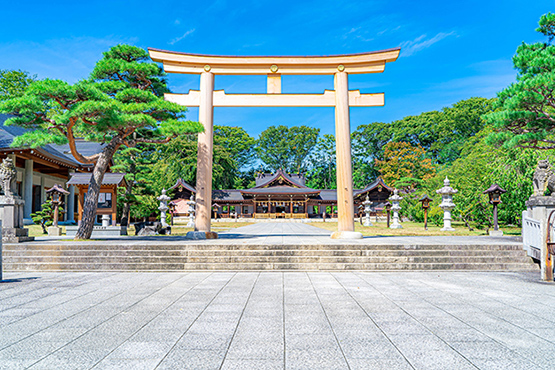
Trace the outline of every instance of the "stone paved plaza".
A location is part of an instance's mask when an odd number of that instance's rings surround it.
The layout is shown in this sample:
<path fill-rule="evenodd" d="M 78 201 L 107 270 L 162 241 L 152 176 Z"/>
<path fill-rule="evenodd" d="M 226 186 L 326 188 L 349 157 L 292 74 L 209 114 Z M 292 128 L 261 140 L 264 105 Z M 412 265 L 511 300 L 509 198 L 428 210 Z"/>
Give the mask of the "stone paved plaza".
<path fill-rule="evenodd" d="M 288 369 L 554 369 L 555 363 L 555 285 L 539 282 L 539 273 L 442 272 L 212 272 L 170 273 L 5 273 L 0 289 L 0 369 L 6 369 Z"/>

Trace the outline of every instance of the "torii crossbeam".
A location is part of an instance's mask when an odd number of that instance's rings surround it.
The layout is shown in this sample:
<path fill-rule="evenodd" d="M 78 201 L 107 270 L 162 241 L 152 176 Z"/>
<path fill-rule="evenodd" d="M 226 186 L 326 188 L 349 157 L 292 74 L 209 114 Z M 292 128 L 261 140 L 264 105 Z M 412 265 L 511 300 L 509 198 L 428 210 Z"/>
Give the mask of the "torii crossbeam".
<path fill-rule="evenodd" d="M 348 74 L 379 73 L 384 71 L 386 63 L 395 61 L 398 57 L 400 48 L 357 54 L 325 56 L 231 56 L 201 55 L 168 51 L 149 48 L 149 52 L 153 61 L 162 63 L 166 72 L 173 73 L 200 74 L 200 91 L 191 91 L 187 94 L 165 94 L 165 99 L 188 107 L 199 106 L 199 120 L 204 126 L 205 130 L 198 138 L 197 188 L 195 231 L 208 237 L 216 237 L 215 233 L 210 233 L 211 211 L 213 147 L 213 107 L 335 107 L 337 179 L 338 217 L 338 231 L 332 234 L 332 238 L 362 238 L 362 234 L 354 232 L 354 212 L 349 107 L 384 106 L 384 93 L 362 94 L 358 90 L 348 91 Z M 281 75 L 334 75 L 334 91 L 327 90 L 322 94 L 281 94 Z M 222 90 L 214 91 L 214 78 L 216 74 L 225 75 L 267 75 L 267 94 L 227 94 Z"/>

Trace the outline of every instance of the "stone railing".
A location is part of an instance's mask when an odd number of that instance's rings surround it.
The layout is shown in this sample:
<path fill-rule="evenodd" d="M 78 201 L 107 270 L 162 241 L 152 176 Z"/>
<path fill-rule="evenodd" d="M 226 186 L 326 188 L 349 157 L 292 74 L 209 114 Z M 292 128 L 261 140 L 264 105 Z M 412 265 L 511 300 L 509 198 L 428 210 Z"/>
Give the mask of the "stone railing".
<path fill-rule="evenodd" d="M 522 227 L 523 247 L 527 252 L 529 256 L 539 260 L 541 259 L 542 237 L 543 234 L 541 229 L 541 225 L 540 221 L 530 218 L 527 211 L 523 211 L 522 220 Z M 555 230 L 551 230 L 553 236 L 553 233 Z"/>

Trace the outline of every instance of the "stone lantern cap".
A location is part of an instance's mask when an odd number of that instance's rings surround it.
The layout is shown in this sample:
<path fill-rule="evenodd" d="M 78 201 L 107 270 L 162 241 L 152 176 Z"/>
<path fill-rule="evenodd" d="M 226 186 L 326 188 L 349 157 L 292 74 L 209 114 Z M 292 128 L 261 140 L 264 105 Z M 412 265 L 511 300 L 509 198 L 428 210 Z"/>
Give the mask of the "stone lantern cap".
<path fill-rule="evenodd" d="M 483 194 L 497 193 L 502 194 L 507 192 L 506 190 L 502 188 L 497 184 L 496 183 L 492 185 L 489 188 L 483 192 Z"/>
<path fill-rule="evenodd" d="M 455 189 L 454 189 L 450 186 L 450 182 L 448 178 L 446 177 L 444 181 L 444 185 L 441 189 L 437 190 L 436 189 L 436 193 L 443 195 L 450 195 L 455 194 L 459 191 Z"/>
<path fill-rule="evenodd" d="M 399 201 L 403 199 L 403 198 L 398 195 L 398 189 L 394 189 L 394 195 L 389 198 L 389 200 L 395 201 Z"/>
<path fill-rule="evenodd" d="M 70 192 L 63 189 L 60 185 L 56 184 L 53 187 L 45 191 L 47 194 L 54 193 L 59 193 L 67 195 L 71 193 Z"/>
<path fill-rule="evenodd" d="M 166 195 L 166 191 L 164 188 L 161 193 L 162 193 L 160 197 L 156 198 L 160 201 L 167 201 L 171 199 L 170 197 Z"/>

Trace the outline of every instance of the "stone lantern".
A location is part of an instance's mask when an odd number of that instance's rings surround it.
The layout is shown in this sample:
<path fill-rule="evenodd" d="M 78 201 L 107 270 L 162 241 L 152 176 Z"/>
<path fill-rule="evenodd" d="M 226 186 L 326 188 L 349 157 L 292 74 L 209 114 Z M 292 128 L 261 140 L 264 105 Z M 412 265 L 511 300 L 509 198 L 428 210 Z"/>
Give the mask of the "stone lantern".
<path fill-rule="evenodd" d="M 161 196 L 160 196 L 156 199 L 160 201 L 160 205 L 158 208 L 161 212 L 161 224 L 163 228 L 165 228 L 169 227 L 169 226 L 166 221 L 166 213 L 169 209 L 168 205 L 167 205 L 169 200 L 171 199 L 170 197 L 166 195 L 166 190 L 164 189 L 163 188 Z"/>
<path fill-rule="evenodd" d="M 196 203 L 194 200 L 194 195 L 191 195 L 190 200 L 187 201 L 188 209 L 188 220 L 187 227 L 192 228 L 194 228 L 195 224 L 195 209 Z"/>
<path fill-rule="evenodd" d="M 48 236 L 61 236 L 61 229 L 58 225 L 59 213 L 59 206 L 63 203 L 62 198 L 63 195 L 67 195 L 71 194 L 56 183 L 53 187 L 45 191 L 47 195 L 51 197 L 52 204 L 54 208 L 53 213 L 53 222 L 52 226 L 48 227 Z"/>
<path fill-rule="evenodd" d="M 455 208 L 455 204 L 453 202 L 452 196 L 459 191 L 454 189 L 450 186 L 450 180 L 446 177 L 444 181 L 444 186 L 440 189 L 435 191 L 442 196 L 442 201 L 439 206 L 444 212 L 444 226 L 440 231 L 454 231 L 455 229 L 451 227 L 451 211 Z"/>
<path fill-rule="evenodd" d="M 424 194 L 421 199 L 418 200 L 422 203 L 422 208 L 424 211 L 424 225 L 426 230 L 428 230 L 427 223 L 427 216 L 428 210 L 430 206 L 430 202 L 433 200 L 426 195 L 428 194 Z"/>
<path fill-rule="evenodd" d="M 401 209 L 399 203 L 403 198 L 398 195 L 398 191 L 396 188 L 394 191 L 394 195 L 389 198 L 392 204 L 391 209 L 393 212 L 393 222 L 390 228 L 394 229 L 398 229 L 402 228 L 402 226 L 399 221 L 399 212 Z"/>
<path fill-rule="evenodd" d="M 392 204 L 388 201 L 384 204 L 385 208 L 387 217 L 387 228 L 391 227 L 390 226 L 390 215 Z"/>
<path fill-rule="evenodd" d="M 364 205 L 364 209 L 365 215 L 363 225 L 366 226 L 373 226 L 370 220 L 371 205 L 372 203 L 369 199 L 369 197 L 367 193 L 365 201 L 361 203 Z"/>
<path fill-rule="evenodd" d="M 170 214 L 171 218 L 171 226 L 173 226 L 174 222 L 174 216 L 176 211 L 176 207 L 177 205 L 174 201 L 170 201 L 168 204 Z"/>
<path fill-rule="evenodd" d="M 493 206 L 494 229 L 489 231 L 489 236 L 502 236 L 504 231 L 499 230 L 498 221 L 498 217 L 497 206 L 502 203 L 501 198 L 501 194 L 506 193 L 506 191 L 497 184 L 492 184 L 488 189 L 483 192 L 484 194 L 488 194 L 490 202 Z"/>

